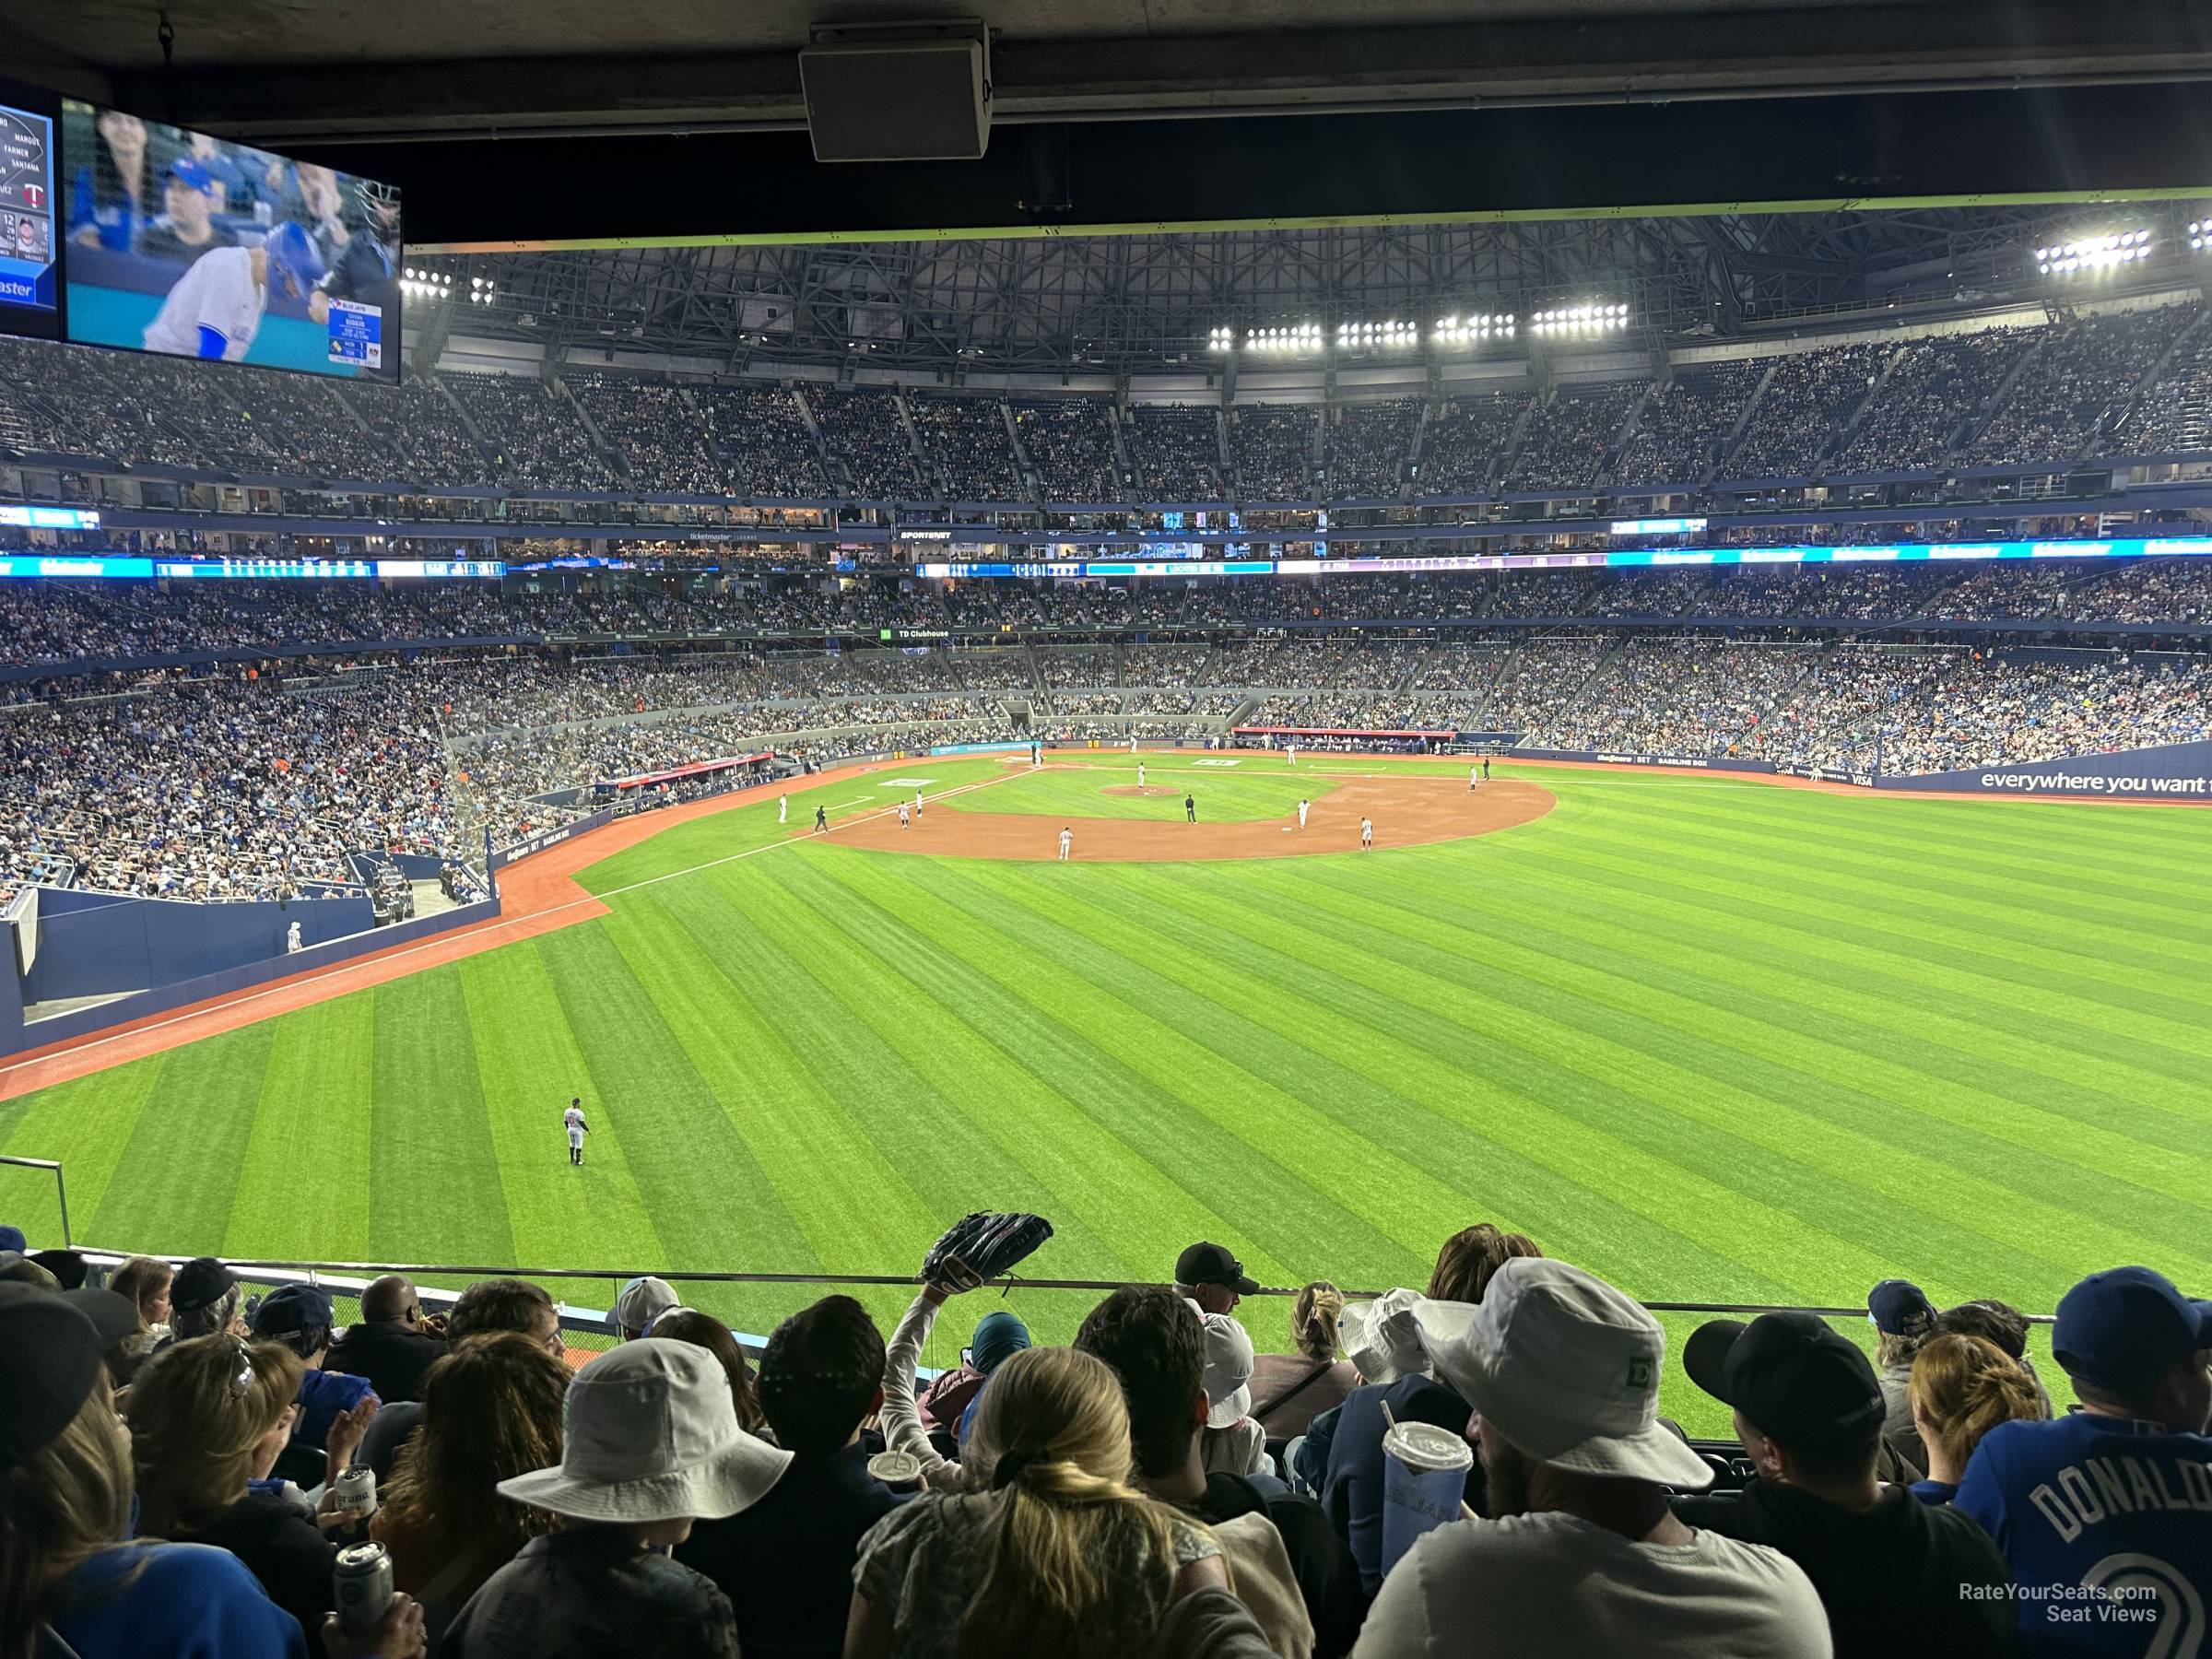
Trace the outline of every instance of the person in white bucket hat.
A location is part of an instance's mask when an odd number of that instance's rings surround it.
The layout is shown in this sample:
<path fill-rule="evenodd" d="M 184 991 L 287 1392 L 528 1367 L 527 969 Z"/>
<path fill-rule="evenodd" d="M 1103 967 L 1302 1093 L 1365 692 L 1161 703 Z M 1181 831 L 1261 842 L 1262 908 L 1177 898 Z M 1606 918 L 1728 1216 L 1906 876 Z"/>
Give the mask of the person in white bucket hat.
<path fill-rule="evenodd" d="M 1702 1459 L 1656 1415 L 1665 1335 L 1648 1312 L 1589 1273 L 1552 1259 L 1509 1260 L 1491 1279 L 1479 1305 L 1423 1299 L 1411 1312 L 1436 1372 L 1475 1407 L 1488 1517 L 1445 1524 L 1423 1535 L 1387 1575 L 1354 1652 L 1356 1659 L 1574 1655 L 1633 1652 L 1642 1659 L 1759 1654 L 1774 1659 L 1826 1659 L 1831 1651 L 1826 1615 L 1806 1574 L 1779 1552 L 1685 1526 L 1667 1509 L 1668 1489 L 1702 1489 L 1713 1477 Z"/>
<path fill-rule="evenodd" d="M 726 1374 L 710 1351 L 689 1344 L 646 1337 L 598 1356 L 578 1371 L 565 1399 L 563 1461 L 498 1483 L 504 1497 L 571 1518 L 562 1531 L 533 1539 L 477 1591 L 450 1628 L 440 1653 L 463 1659 L 552 1659 L 627 1652 L 669 1659 L 735 1659 L 739 1644 L 731 1604 L 710 1579 L 669 1559 L 665 1552 L 688 1535 L 695 1519 L 724 1518 L 751 1507 L 772 1488 L 793 1458 L 738 1427 Z"/>
<path fill-rule="evenodd" d="M 1249 1417 L 1252 1399 L 1249 1384 L 1255 1361 L 1251 1337 L 1240 1322 L 1226 1313 L 1206 1312 L 1197 1302 L 1186 1298 L 1183 1304 L 1202 1324 L 1205 1335 L 1205 1365 L 1203 1383 L 1209 1407 L 1202 1446 L 1202 1465 L 1206 1472 L 1248 1476 L 1261 1468 L 1265 1454 L 1265 1435 L 1259 1424 Z"/>

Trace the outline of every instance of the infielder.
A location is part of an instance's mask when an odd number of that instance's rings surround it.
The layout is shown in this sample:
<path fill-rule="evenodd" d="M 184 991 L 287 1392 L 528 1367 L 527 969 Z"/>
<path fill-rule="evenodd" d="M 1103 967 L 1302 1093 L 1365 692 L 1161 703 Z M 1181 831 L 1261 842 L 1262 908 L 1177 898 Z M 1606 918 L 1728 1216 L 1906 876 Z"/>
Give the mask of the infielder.
<path fill-rule="evenodd" d="M 1469 784 L 1470 792 L 1474 792 L 1478 786 L 1480 772 L 1480 768 L 1478 764 L 1471 764 Z"/>
<path fill-rule="evenodd" d="M 897 815 L 900 826 L 903 831 L 910 827 L 910 809 L 906 802 L 900 800 L 897 805 Z"/>
<path fill-rule="evenodd" d="M 778 803 L 779 810 L 778 821 L 780 827 L 787 823 L 788 808 L 787 795 L 780 794 Z"/>
<path fill-rule="evenodd" d="M 1287 763 L 1295 767 L 1297 751 L 1296 743 L 1292 741 L 1287 745 Z"/>
<path fill-rule="evenodd" d="M 1041 768 L 1041 745 L 1033 743 L 1031 747 L 1031 761 L 1032 769 Z"/>
<path fill-rule="evenodd" d="M 1058 861 L 1065 862 L 1070 859 L 1072 844 L 1072 830 L 1065 826 L 1058 835 Z"/>
<path fill-rule="evenodd" d="M 1146 765 L 1140 761 L 1137 771 L 1137 784 L 1141 791 L 1146 785 Z"/>
<path fill-rule="evenodd" d="M 912 807 L 917 823 L 923 814 L 924 806 L 924 797 L 922 793 L 918 788 Z"/>
<path fill-rule="evenodd" d="M 1373 831 L 1371 818 L 1363 817 L 1360 821 L 1360 845 L 1363 850 L 1371 848 L 1373 841 Z"/>
<path fill-rule="evenodd" d="M 1310 804 L 1308 800 L 1302 798 L 1298 802 L 1297 812 L 1299 828 L 1302 830 L 1306 828 L 1307 824 Z"/>
<path fill-rule="evenodd" d="M 581 1106 L 581 1097 L 573 1098 L 563 1114 L 571 1166 L 582 1166 L 583 1139 L 590 1131 Z"/>
<path fill-rule="evenodd" d="M 305 292 L 326 270 L 310 233 L 297 223 L 287 221 L 273 228 L 263 246 L 221 246 L 200 255 L 176 280 L 157 314 L 141 334 L 147 351 L 211 359 L 242 360 L 256 336 L 266 307 L 268 288 L 280 285 L 295 295 Z"/>

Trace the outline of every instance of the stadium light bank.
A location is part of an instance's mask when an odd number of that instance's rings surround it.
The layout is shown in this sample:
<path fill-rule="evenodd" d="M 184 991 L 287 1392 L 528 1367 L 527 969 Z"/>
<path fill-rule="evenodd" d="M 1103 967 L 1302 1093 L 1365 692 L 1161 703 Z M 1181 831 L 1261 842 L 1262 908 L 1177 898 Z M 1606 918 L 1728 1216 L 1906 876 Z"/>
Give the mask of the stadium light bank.
<path fill-rule="evenodd" d="M 2113 231 L 2038 248 L 2035 252 L 2039 274 L 2065 277 L 2111 271 L 2148 258 L 2152 251 L 2152 232 L 2146 227 L 2124 231 Z M 2212 226 L 2191 225 L 2193 237 Z"/>

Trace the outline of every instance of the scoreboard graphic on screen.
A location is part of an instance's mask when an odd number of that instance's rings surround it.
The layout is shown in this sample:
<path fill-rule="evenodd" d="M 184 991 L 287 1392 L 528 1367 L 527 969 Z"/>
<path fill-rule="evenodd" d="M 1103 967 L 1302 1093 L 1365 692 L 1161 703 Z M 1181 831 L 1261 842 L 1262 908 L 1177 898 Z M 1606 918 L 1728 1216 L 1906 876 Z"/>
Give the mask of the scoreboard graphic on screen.
<path fill-rule="evenodd" d="M 19 333 L 52 338 L 58 334 L 54 195 L 53 125 L 48 116 L 0 103 L 0 333 Z"/>

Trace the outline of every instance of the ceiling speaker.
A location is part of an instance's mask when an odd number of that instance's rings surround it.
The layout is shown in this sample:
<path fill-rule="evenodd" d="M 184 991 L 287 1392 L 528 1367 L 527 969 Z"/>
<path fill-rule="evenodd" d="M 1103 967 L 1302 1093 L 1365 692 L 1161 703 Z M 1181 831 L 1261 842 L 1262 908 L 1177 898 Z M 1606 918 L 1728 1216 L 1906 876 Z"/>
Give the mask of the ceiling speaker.
<path fill-rule="evenodd" d="M 814 157 L 823 162 L 981 159 L 988 143 L 990 84 L 987 26 L 980 20 L 840 26 L 818 29 L 798 56 Z"/>

